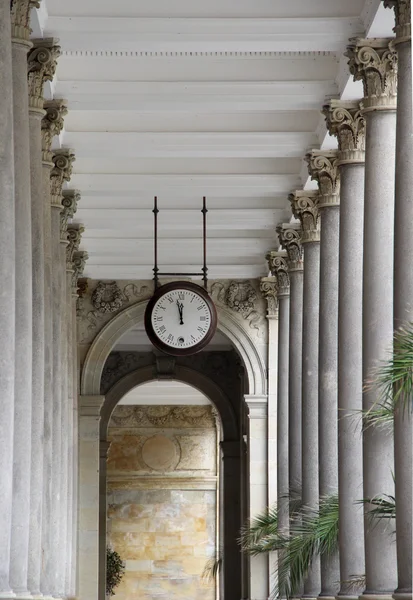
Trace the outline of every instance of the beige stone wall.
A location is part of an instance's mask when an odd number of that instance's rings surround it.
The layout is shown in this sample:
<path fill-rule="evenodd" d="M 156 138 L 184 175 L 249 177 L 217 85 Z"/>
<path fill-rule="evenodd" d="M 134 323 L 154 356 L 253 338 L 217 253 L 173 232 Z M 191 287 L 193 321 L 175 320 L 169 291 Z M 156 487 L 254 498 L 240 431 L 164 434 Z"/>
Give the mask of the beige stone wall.
<path fill-rule="evenodd" d="M 111 442 L 108 460 L 108 543 L 119 553 L 126 564 L 125 577 L 114 598 L 120 600 L 213 600 L 215 596 L 215 584 L 202 581 L 202 573 L 208 559 L 215 555 L 216 539 L 216 440 L 215 419 L 209 406 L 117 406 L 111 419 L 108 438 Z"/>

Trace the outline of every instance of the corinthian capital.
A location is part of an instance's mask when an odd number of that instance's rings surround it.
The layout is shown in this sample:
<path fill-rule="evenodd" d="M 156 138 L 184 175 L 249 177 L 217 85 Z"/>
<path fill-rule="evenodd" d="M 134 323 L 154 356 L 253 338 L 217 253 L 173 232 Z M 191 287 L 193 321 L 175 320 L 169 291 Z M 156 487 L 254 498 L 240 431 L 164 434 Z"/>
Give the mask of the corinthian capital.
<path fill-rule="evenodd" d="M 11 29 L 12 41 L 26 42 L 27 46 L 31 48 L 31 42 L 28 40 L 31 32 L 30 25 L 30 10 L 33 8 L 38 8 L 40 4 L 39 0 L 11 0 Z"/>
<path fill-rule="evenodd" d="M 396 109 L 397 101 L 397 54 L 392 46 L 393 38 L 379 38 L 363 39 L 353 38 L 350 43 L 345 54 L 349 59 L 348 63 L 350 72 L 355 81 L 361 80 L 364 88 L 363 113 L 374 110 L 387 110 Z"/>
<path fill-rule="evenodd" d="M 411 38 L 411 0 L 384 0 L 384 6 L 387 8 L 394 8 L 395 14 L 395 25 L 394 30 L 396 37 L 395 44 L 409 41 Z"/>
<path fill-rule="evenodd" d="M 78 252 L 83 232 L 84 232 L 84 226 L 81 224 L 69 224 L 66 232 L 68 244 L 66 248 L 66 269 L 74 272 L 73 260 L 76 252 Z"/>
<path fill-rule="evenodd" d="M 54 152 L 52 157 L 53 167 L 50 173 L 51 191 L 51 200 L 52 206 L 61 209 L 62 207 L 62 188 L 64 181 L 69 181 L 71 177 L 73 164 L 75 157 L 73 150 L 65 149 Z"/>
<path fill-rule="evenodd" d="M 262 277 L 260 280 L 260 290 L 264 298 L 267 302 L 267 316 L 277 318 L 278 316 L 277 284 L 276 277 Z"/>
<path fill-rule="evenodd" d="M 365 157 L 365 120 L 361 113 L 359 101 L 344 101 L 332 99 L 323 107 L 322 111 L 325 117 L 328 130 L 331 135 L 337 137 L 339 151 L 337 156 L 338 160 L 337 164 L 364 163 Z"/>
<path fill-rule="evenodd" d="M 57 60 L 60 55 L 60 46 L 57 45 L 57 39 L 53 38 L 47 38 L 43 39 L 33 40 L 33 48 L 29 51 L 28 58 L 28 76 L 29 98 L 29 108 L 42 111 L 44 99 L 43 96 L 43 85 L 47 80 L 52 81 L 56 70 Z"/>
<path fill-rule="evenodd" d="M 271 251 L 267 253 L 266 258 L 268 262 L 269 269 L 273 277 L 275 277 L 277 281 L 278 293 L 278 297 L 284 296 L 288 296 L 290 292 L 290 284 L 288 271 L 287 252 Z"/>
<path fill-rule="evenodd" d="M 67 107 L 67 100 L 55 100 L 44 102 L 44 109 L 46 112 L 42 120 L 41 126 L 42 134 L 42 154 L 43 162 L 52 162 L 52 156 L 51 149 L 52 141 L 55 136 L 59 135 L 63 128 L 64 124 L 64 118 L 68 112 Z"/>
<path fill-rule="evenodd" d="M 308 168 L 311 179 L 317 181 L 319 189 L 318 196 L 317 207 L 320 208 L 327 206 L 335 206 L 339 205 L 340 184 L 340 178 L 338 166 L 338 152 L 334 150 L 329 151 L 317 150 L 313 150 L 305 156 L 308 164 Z"/>
<path fill-rule="evenodd" d="M 288 196 L 291 204 L 293 214 L 295 218 L 300 220 L 302 232 L 301 239 L 302 244 L 312 242 L 320 242 L 320 223 L 318 203 L 319 203 L 319 195 L 318 191 L 310 190 L 298 190 Z"/>
<path fill-rule="evenodd" d="M 81 196 L 79 190 L 64 190 L 62 193 L 63 196 L 62 201 L 62 210 L 60 214 L 60 225 L 61 241 L 67 244 L 68 240 L 67 232 L 69 220 L 72 219 L 77 209 L 77 204 Z"/>
<path fill-rule="evenodd" d="M 303 263 L 302 232 L 300 225 L 284 224 L 277 226 L 276 231 L 279 237 L 280 243 L 287 253 L 288 259 L 288 266 L 289 272 L 296 271 L 301 271 L 303 268 Z"/>

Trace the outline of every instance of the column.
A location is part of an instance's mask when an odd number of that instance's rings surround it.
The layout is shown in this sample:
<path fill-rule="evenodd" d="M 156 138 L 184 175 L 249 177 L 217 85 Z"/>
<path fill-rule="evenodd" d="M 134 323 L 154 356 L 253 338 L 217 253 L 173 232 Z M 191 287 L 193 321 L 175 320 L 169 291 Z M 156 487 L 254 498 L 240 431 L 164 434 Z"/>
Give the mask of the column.
<path fill-rule="evenodd" d="M 80 396 L 79 444 L 79 574 L 79 600 L 98 600 L 99 533 L 99 433 L 100 411 L 104 400 L 104 396 Z"/>
<path fill-rule="evenodd" d="M 260 290 L 267 304 L 268 338 L 268 428 L 267 433 L 268 473 L 268 491 L 267 506 L 274 506 L 277 502 L 278 491 L 277 488 L 277 416 L 278 410 L 277 406 L 278 402 L 277 393 L 278 369 L 278 311 L 277 288 L 277 281 L 274 276 L 261 278 L 260 283 Z M 269 574 L 268 586 L 271 591 L 271 579 L 276 567 L 276 555 L 271 554 L 268 556 Z"/>
<path fill-rule="evenodd" d="M 220 443 L 222 454 L 223 517 L 223 583 L 224 597 L 230 600 L 237 600 L 242 598 L 241 585 L 241 563 L 242 557 L 238 541 L 241 522 L 241 448 L 240 441 L 225 440 Z"/>
<path fill-rule="evenodd" d="M 412 201 L 413 179 L 413 139 L 412 116 L 412 65 L 411 42 L 411 0 L 385 0 L 384 5 L 395 9 L 396 24 L 395 28 L 396 38 L 393 43 L 398 57 L 396 155 L 394 261 L 394 325 L 396 329 L 413 320 L 413 277 L 411 261 L 413 254 L 413 242 L 410 225 L 413 221 L 413 205 Z M 399 598 L 412 597 L 412 477 L 412 412 L 398 409 L 395 414 L 394 428 L 395 478 L 395 494 L 397 510 L 396 521 L 396 538 L 398 577 L 398 584 L 394 596 Z"/>
<path fill-rule="evenodd" d="M 56 557 L 56 565 L 54 575 L 54 594 L 60 597 L 64 596 L 64 590 L 66 566 L 67 494 L 67 440 L 66 415 L 65 379 L 64 346 L 65 342 L 64 309 L 62 302 L 65 296 L 61 291 L 65 289 L 66 269 L 65 255 L 62 251 L 61 236 L 62 187 L 64 182 L 70 180 L 74 155 L 71 150 L 60 150 L 53 153 L 52 161 L 54 165 L 50 173 L 51 191 L 51 230 L 52 266 L 52 312 L 53 356 L 52 360 L 53 372 L 53 380 L 52 387 L 53 397 L 52 476 L 52 522 L 54 533 L 52 537 L 53 545 L 53 552 Z"/>
<path fill-rule="evenodd" d="M 319 416 L 318 430 L 319 438 L 319 492 L 320 498 L 338 494 L 338 402 L 337 398 L 338 352 L 338 278 L 339 260 L 340 182 L 336 151 L 313 150 L 307 157 L 310 176 L 317 181 L 319 189 L 318 207 L 321 221 L 320 242 L 320 294 L 319 317 L 319 356 L 318 369 L 319 373 L 318 392 L 319 398 L 318 402 Z M 340 572 L 338 551 L 335 555 L 321 557 L 321 597 L 334 598 L 339 590 Z"/>
<path fill-rule="evenodd" d="M 70 595 L 70 585 L 72 550 L 72 527 L 73 515 L 72 511 L 73 497 L 73 448 L 74 444 L 73 433 L 73 350 L 72 345 L 77 340 L 73 338 L 72 311 L 72 279 L 73 273 L 72 256 L 68 254 L 69 245 L 74 249 L 74 245 L 69 243 L 68 236 L 68 224 L 72 219 L 77 209 L 77 202 L 81 194 L 75 190 L 67 190 L 62 192 L 62 205 L 60 229 L 61 237 L 61 250 L 62 254 L 61 261 L 65 274 L 62 297 L 63 331 L 62 337 L 63 347 L 63 362 L 62 395 L 63 402 L 62 409 L 62 431 L 66 431 L 66 442 L 62 449 L 62 471 L 65 475 L 66 481 L 66 506 L 62 506 L 65 516 L 66 543 L 63 549 L 65 554 L 65 571 L 64 578 L 65 596 Z"/>
<path fill-rule="evenodd" d="M 2 259 L 0 263 L 0 274 L 2 285 L 2 292 L 0 296 L 0 336 L 2 347 L 8 350 L 0 354 L 0 395 L 2 403 L 2 417 L 0 421 L 0 439 L 1 443 L 0 464 L 1 481 L 0 496 L 0 597 L 6 598 L 10 595 L 9 575 L 12 502 L 13 454 L 14 391 L 15 297 L 15 242 L 14 171 L 13 146 L 13 99 L 10 4 L 10 0 L 0 0 L 0 146 L 0 252 Z"/>
<path fill-rule="evenodd" d="M 347 102 L 332 100 L 323 109 L 330 134 L 337 137 L 339 150 L 337 164 L 339 168 L 341 185 L 340 198 L 338 332 L 338 486 L 340 502 L 339 507 L 339 519 L 340 597 L 355 600 L 363 590 L 355 588 L 348 583 L 354 575 L 365 572 L 363 519 L 363 510 L 358 501 L 363 497 L 362 444 L 362 422 L 358 416 L 362 408 L 362 296 L 364 193 L 364 169 L 365 121 L 360 111 L 359 102 Z"/>
<path fill-rule="evenodd" d="M 287 260 L 287 254 L 283 252 L 272 252 L 267 255 L 270 271 L 277 281 L 277 291 L 279 316 L 278 343 L 278 378 L 277 401 L 277 447 L 276 451 L 277 477 L 277 491 L 278 525 L 279 530 L 287 534 L 289 530 L 289 504 L 288 500 L 289 490 L 288 447 L 288 380 L 289 352 L 290 288 Z"/>
<path fill-rule="evenodd" d="M 280 243 L 287 252 L 288 260 L 287 262 L 290 282 L 290 312 L 289 335 L 289 367 L 288 386 L 289 390 L 288 409 L 288 424 L 289 490 L 297 492 L 301 495 L 302 477 L 302 439 L 301 435 L 302 411 L 302 329 L 303 303 L 303 251 L 301 243 L 301 227 L 297 224 L 285 224 L 276 228 Z"/>
<path fill-rule="evenodd" d="M 318 421 L 318 363 L 320 274 L 320 232 L 318 207 L 319 193 L 315 191 L 299 190 L 289 196 L 294 216 L 300 219 L 302 230 L 302 242 L 305 254 L 303 292 L 303 334 L 302 357 L 302 499 L 303 505 L 317 509 L 319 494 Z M 304 598 L 316 598 L 320 592 L 320 557 L 314 557 L 312 564 L 312 568 L 304 583 Z"/>
<path fill-rule="evenodd" d="M 364 211 L 363 311 L 363 380 L 367 381 L 374 367 L 388 356 L 391 350 L 393 335 L 393 275 L 395 150 L 396 116 L 397 97 L 396 92 L 397 60 L 396 53 L 389 48 L 389 39 L 375 39 L 370 40 L 356 39 L 348 48 L 349 66 L 354 78 L 363 81 L 364 91 L 362 110 L 366 123 L 365 198 Z M 396 546 L 392 537 L 390 525 L 381 520 L 372 528 L 365 518 L 366 589 L 363 595 L 376 598 L 378 594 L 389 598 L 396 586 Z M 385 494 L 394 495 L 393 471 L 394 467 L 393 437 L 381 428 L 370 427 L 363 433 L 363 497 L 368 498 Z M 377 400 L 376 389 L 365 389 L 363 396 L 363 409 L 368 410 Z M 371 508 L 366 504 L 366 512 Z"/>
<path fill-rule="evenodd" d="M 250 511 L 250 520 L 267 509 L 268 495 L 267 467 L 268 459 L 267 438 L 268 424 L 267 420 L 268 416 L 267 396 L 246 395 L 245 400 L 249 410 L 249 443 L 248 448 L 250 489 L 249 493 Z M 269 578 L 268 559 L 264 554 L 250 558 L 250 600 L 267 600 L 269 595 Z"/>
<path fill-rule="evenodd" d="M 28 0 L 16 0 L 11 4 L 12 38 L 13 101 L 14 170 L 18 175 L 15 179 L 15 319 L 14 416 L 13 485 L 13 501 L 11 535 L 10 586 L 19 597 L 28 597 L 27 580 L 28 570 L 30 506 L 30 498 L 32 382 L 32 251 L 31 228 L 30 161 L 27 65 L 27 54 L 31 46 L 29 20 L 29 12 L 33 3 Z"/>

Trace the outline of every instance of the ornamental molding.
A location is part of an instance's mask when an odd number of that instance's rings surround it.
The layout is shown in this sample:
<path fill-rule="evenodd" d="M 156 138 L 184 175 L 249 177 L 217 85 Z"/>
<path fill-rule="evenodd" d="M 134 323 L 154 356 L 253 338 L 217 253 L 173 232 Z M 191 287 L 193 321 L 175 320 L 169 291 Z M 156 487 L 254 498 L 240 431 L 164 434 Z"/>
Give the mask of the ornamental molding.
<path fill-rule="evenodd" d="M 337 157 L 337 166 L 344 164 L 362 164 L 365 160 L 365 119 L 361 111 L 360 102 L 356 101 L 344 101 L 333 99 L 323 106 L 322 113 L 324 114 L 328 131 L 333 136 L 337 137 L 339 150 Z"/>
<path fill-rule="evenodd" d="M 74 253 L 78 251 L 83 233 L 86 230 L 82 224 L 69 224 L 67 227 L 66 233 L 68 244 L 66 248 L 66 264 L 68 270 L 73 270 L 73 259 Z"/>
<path fill-rule="evenodd" d="M 43 105 L 44 101 L 43 92 L 43 84 L 47 81 L 52 81 L 56 70 L 57 62 L 61 50 L 59 45 L 57 44 L 58 40 L 54 38 L 32 39 L 33 46 L 28 55 L 28 77 L 29 99 L 29 109 L 43 113 Z"/>
<path fill-rule="evenodd" d="M 51 205 L 55 208 L 62 209 L 62 191 L 63 183 L 70 180 L 72 174 L 73 164 L 75 160 L 75 155 L 73 150 L 69 149 L 55 150 L 52 155 L 52 160 L 53 166 L 50 172 L 51 192 Z"/>
<path fill-rule="evenodd" d="M 64 190 L 62 193 L 62 209 L 60 215 L 60 229 L 61 241 L 68 244 L 68 224 L 73 218 L 77 210 L 77 204 L 81 197 L 80 190 Z"/>
<path fill-rule="evenodd" d="M 30 10 L 33 8 L 40 8 L 40 0 L 11 0 L 11 32 L 12 42 L 25 43 L 29 49 L 32 45 L 29 39 L 31 33 L 30 22 Z"/>
<path fill-rule="evenodd" d="M 117 284 L 116 281 L 100 281 L 94 291 L 91 298 L 93 306 L 98 312 L 105 313 L 112 313 L 118 311 L 124 304 L 124 297 L 122 291 Z"/>
<path fill-rule="evenodd" d="M 362 103 L 362 114 L 375 110 L 395 110 L 397 106 L 397 53 L 393 47 L 394 38 L 376 38 L 366 39 L 352 38 L 345 54 L 349 59 L 348 63 L 350 72 L 355 81 L 361 80 L 363 84 L 364 96 Z"/>
<path fill-rule="evenodd" d="M 301 226 L 290 224 L 277 225 L 276 231 L 278 235 L 281 246 L 286 250 L 288 258 L 288 269 L 290 273 L 296 271 L 303 271 L 303 258 L 302 235 L 302 231 Z"/>
<path fill-rule="evenodd" d="M 143 58 L 160 59 L 168 57 L 194 59 L 201 57 L 212 57 L 210 58 L 222 57 L 235 60 L 240 58 L 253 60 L 260 59 L 290 59 L 325 57 L 336 57 L 336 53 L 332 51 L 263 51 L 257 52 L 243 51 L 211 51 L 207 52 L 197 51 L 144 51 L 122 50 L 64 50 L 60 53 L 64 56 L 79 57 L 102 58 Z"/>
<path fill-rule="evenodd" d="M 389 8 L 394 8 L 395 16 L 395 26 L 393 30 L 397 36 L 393 43 L 396 45 L 403 42 L 407 42 L 411 40 L 411 0 L 384 0 L 384 7 Z"/>
<path fill-rule="evenodd" d="M 240 280 L 236 281 L 231 281 L 223 283 L 219 281 L 213 283 L 211 287 L 211 295 L 215 302 L 229 309 L 243 320 L 247 322 L 250 328 L 254 330 L 259 337 L 264 337 L 265 333 L 264 319 L 265 311 L 264 304 L 259 302 L 260 298 L 259 292 L 253 284 L 251 280 Z"/>
<path fill-rule="evenodd" d="M 42 141 L 42 159 L 44 163 L 52 163 L 53 153 L 52 155 L 51 147 L 53 138 L 61 133 L 64 125 L 64 118 L 68 112 L 66 100 L 53 100 L 51 101 L 44 102 L 44 109 L 46 113 L 43 118 L 41 123 Z"/>
<path fill-rule="evenodd" d="M 119 405 L 113 413 L 109 423 L 109 427 L 114 428 L 171 428 L 175 429 L 186 428 L 215 428 L 215 420 L 210 406 L 165 406 L 161 405 L 147 406 L 136 406 Z"/>
<path fill-rule="evenodd" d="M 301 242 L 302 244 L 320 241 L 320 222 L 319 203 L 320 195 L 318 191 L 312 190 L 297 190 L 290 194 L 289 197 L 293 214 L 295 218 L 299 220 L 301 224 Z"/>
<path fill-rule="evenodd" d="M 340 203 L 340 176 L 338 166 L 338 151 L 334 150 L 313 150 L 305 156 L 308 164 L 308 169 L 311 179 L 316 181 L 319 189 L 317 194 L 319 196 L 315 202 L 317 209 L 332 206 L 338 206 Z"/>
<path fill-rule="evenodd" d="M 72 295 L 78 296 L 78 279 L 82 277 L 84 270 L 86 262 L 88 259 L 88 253 L 84 251 L 78 251 L 74 253 L 73 260 L 72 291 Z M 77 297 L 76 311 L 77 317 L 79 312 L 79 308 L 78 304 L 80 300 Z"/>
<path fill-rule="evenodd" d="M 278 298 L 277 300 L 278 290 L 277 279 L 274 277 L 264 277 L 260 279 L 260 290 L 263 296 L 267 303 L 267 318 L 278 318 Z"/>
<path fill-rule="evenodd" d="M 288 256 L 286 252 L 275 251 L 271 251 L 266 254 L 266 259 L 268 262 L 268 266 L 272 276 L 276 278 L 278 291 L 278 297 L 288 296 L 290 293 L 290 283 L 288 271 Z"/>

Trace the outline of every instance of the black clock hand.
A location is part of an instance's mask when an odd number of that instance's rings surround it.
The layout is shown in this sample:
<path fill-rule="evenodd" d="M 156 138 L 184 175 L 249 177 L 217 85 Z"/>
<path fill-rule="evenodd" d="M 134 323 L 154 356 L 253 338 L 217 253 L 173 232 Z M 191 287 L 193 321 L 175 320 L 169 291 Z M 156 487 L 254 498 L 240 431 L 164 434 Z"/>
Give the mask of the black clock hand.
<path fill-rule="evenodd" d="M 178 309 L 179 311 L 180 321 L 180 325 L 182 325 L 184 324 L 183 319 L 183 304 L 178 301 L 177 302 Z"/>

